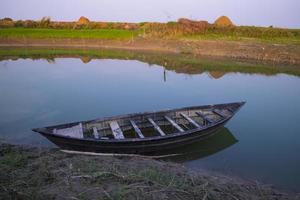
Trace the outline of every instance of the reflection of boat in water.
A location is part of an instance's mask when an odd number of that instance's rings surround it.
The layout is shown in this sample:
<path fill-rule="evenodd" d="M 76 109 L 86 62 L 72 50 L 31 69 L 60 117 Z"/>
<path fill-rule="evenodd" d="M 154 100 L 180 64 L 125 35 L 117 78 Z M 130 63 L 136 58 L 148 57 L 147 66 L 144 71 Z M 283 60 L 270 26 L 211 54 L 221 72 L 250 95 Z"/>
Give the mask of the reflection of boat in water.
<path fill-rule="evenodd" d="M 217 133 L 210 137 L 205 140 L 199 141 L 185 146 L 170 150 L 164 151 L 163 154 L 161 152 L 157 152 L 150 155 L 152 156 L 157 157 L 162 157 L 162 159 L 170 161 L 183 162 L 194 160 L 209 156 L 221 151 L 229 147 L 238 142 L 238 141 L 233 135 L 230 131 L 230 130 L 224 127 L 224 128 L 218 130 Z"/>

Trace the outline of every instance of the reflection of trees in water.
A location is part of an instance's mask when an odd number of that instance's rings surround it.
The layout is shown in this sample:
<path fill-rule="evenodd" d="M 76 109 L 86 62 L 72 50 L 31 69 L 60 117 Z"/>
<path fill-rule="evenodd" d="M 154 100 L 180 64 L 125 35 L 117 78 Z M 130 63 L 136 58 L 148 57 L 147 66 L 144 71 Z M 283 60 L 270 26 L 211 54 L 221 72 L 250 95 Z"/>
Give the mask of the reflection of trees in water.
<path fill-rule="evenodd" d="M 299 66 L 291 65 L 275 65 L 268 63 L 240 60 L 232 60 L 217 58 L 200 57 L 192 54 L 167 53 L 128 51 L 123 50 L 97 49 L 24 49 L 20 48 L 18 49 L 0 49 L 0 60 L 25 58 L 40 59 L 45 59 L 51 63 L 55 63 L 55 58 L 79 58 L 84 63 L 88 63 L 93 59 L 111 59 L 134 60 L 138 60 L 149 64 L 149 66 L 156 65 L 164 66 L 165 69 L 174 71 L 178 73 L 193 74 L 200 74 L 204 72 L 208 72 L 212 78 L 221 78 L 225 74 L 230 72 L 251 73 L 255 73 L 269 75 L 274 75 L 280 73 L 290 74 L 300 76 L 300 70 Z"/>

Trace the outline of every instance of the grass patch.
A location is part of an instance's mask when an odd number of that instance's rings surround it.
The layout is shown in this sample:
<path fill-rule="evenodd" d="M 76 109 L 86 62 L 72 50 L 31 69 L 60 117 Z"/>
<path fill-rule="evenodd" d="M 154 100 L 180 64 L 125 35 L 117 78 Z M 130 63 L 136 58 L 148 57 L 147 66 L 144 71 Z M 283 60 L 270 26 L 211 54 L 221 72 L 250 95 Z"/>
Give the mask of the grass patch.
<path fill-rule="evenodd" d="M 293 44 L 300 45 L 300 29 L 284 29 L 276 28 L 254 27 L 243 26 L 237 27 L 219 27 L 213 26 L 205 30 L 203 33 L 188 34 L 180 37 L 180 39 L 195 40 L 211 40 L 234 41 L 244 41 L 257 42 L 272 43 L 289 44 Z"/>
<path fill-rule="evenodd" d="M 186 35 L 178 38 L 180 39 L 196 41 L 207 40 L 211 40 L 228 41 L 232 41 L 251 42 L 255 42 L 273 44 L 279 44 L 296 45 L 300 45 L 300 38 L 292 37 L 282 37 L 262 38 L 258 38 L 239 36 L 229 35 L 225 35 L 212 33 L 208 33 L 206 34 L 202 34 Z"/>
<path fill-rule="evenodd" d="M 189 171 L 180 165 L 166 162 L 157 161 L 150 159 L 131 157 L 89 156 L 65 154 L 56 150 L 42 149 L 27 149 L 22 147 L 0 144 L 0 160 L 12 159 L 16 161 L 19 153 L 23 155 L 27 162 L 25 165 L 18 165 L 14 168 L 7 167 L 9 162 L 0 162 L 0 196 L 4 199 L 96 199 L 111 199 L 115 200 L 122 199 L 150 199 L 160 200 L 167 199 L 222 199 L 226 200 L 233 199 L 286 199 L 287 195 L 281 194 L 274 190 L 260 185 L 237 181 L 232 178 L 221 177 L 199 174 Z"/>
<path fill-rule="evenodd" d="M 127 30 L 118 28 L 110 28 L 109 23 L 104 23 L 108 25 L 103 28 L 81 28 L 77 29 L 65 28 L 28 28 L 22 27 L 0 28 L 0 38 L 16 38 L 49 39 L 53 38 L 54 39 L 60 38 L 64 39 L 68 38 L 73 39 L 96 39 L 127 40 L 132 39 L 141 34 L 142 34 L 149 38 L 163 38 L 168 39 L 173 38 L 188 40 L 211 40 L 234 41 L 244 41 L 257 42 L 270 43 L 291 44 L 300 45 L 300 29 L 290 29 L 244 26 L 238 26 L 220 27 L 211 25 L 198 31 L 193 31 L 184 26 L 181 25 L 176 22 L 171 23 L 148 23 L 132 30 Z"/>
<path fill-rule="evenodd" d="M 26 38 L 49 39 L 53 38 L 57 39 L 62 38 L 64 39 L 66 38 L 77 39 L 108 39 L 115 40 L 117 39 L 122 40 L 126 40 L 131 39 L 136 36 L 139 32 L 132 30 L 109 29 L 74 29 L 76 30 L 70 29 L 54 29 L 22 28 L 0 28 L 0 38 Z"/>

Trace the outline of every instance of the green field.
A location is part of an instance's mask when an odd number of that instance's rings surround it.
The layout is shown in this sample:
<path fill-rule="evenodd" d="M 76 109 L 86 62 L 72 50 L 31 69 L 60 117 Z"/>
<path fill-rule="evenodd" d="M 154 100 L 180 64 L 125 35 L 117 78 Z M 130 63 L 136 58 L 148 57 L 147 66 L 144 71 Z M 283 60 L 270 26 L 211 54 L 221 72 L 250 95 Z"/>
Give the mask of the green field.
<path fill-rule="evenodd" d="M 43 28 L 37 29 L 39 28 L 0 28 L 0 38 L 34 38 L 45 39 L 49 38 L 49 39 L 53 38 L 57 39 L 61 38 L 82 39 L 111 39 L 113 40 L 118 39 L 123 40 L 130 39 L 139 33 L 136 31 L 125 30 L 111 29 L 82 29 L 78 30 L 68 29 L 47 29 Z"/>
<path fill-rule="evenodd" d="M 199 41 L 204 40 L 240 41 L 253 42 L 265 42 L 269 43 L 292 44 L 300 45 L 300 29 L 287 29 L 259 27 L 249 27 L 245 26 L 235 27 L 220 27 L 212 26 L 202 32 L 188 33 L 181 32 L 176 29 L 173 30 L 173 25 L 166 24 L 161 27 L 146 29 L 146 37 L 151 38 L 157 37 L 166 39 L 193 40 Z M 119 40 L 127 40 L 134 39 L 138 34 L 143 32 L 142 28 L 134 30 L 114 29 L 64 29 L 42 28 L 29 28 L 20 27 L 16 28 L 0 28 L 0 38 L 20 38 L 53 39 L 67 39 L 65 38 L 74 39 L 96 39 Z"/>
<path fill-rule="evenodd" d="M 265 27 L 259 27 L 242 26 L 238 27 L 211 27 L 206 30 L 202 33 L 189 34 L 179 37 L 180 39 L 193 40 L 213 40 L 234 41 L 249 41 L 273 43 L 290 44 L 300 44 L 300 29 L 285 29 Z"/>

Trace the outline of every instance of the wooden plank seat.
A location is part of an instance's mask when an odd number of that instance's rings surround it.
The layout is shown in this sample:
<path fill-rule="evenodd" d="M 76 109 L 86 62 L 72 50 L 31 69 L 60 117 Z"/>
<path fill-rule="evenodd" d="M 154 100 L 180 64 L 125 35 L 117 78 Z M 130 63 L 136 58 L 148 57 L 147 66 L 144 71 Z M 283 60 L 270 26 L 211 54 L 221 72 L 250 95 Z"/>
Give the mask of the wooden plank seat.
<path fill-rule="evenodd" d="M 226 118 L 227 116 L 223 113 L 222 112 L 215 109 L 212 111 L 212 112 L 217 115 L 221 117 L 222 118 Z"/>
<path fill-rule="evenodd" d="M 140 138 L 145 138 L 141 131 L 135 122 L 136 121 L 130 120 L 130 122 L 135 131 Z"/>
<path fill-rule="evenodd" d="M 161 129 L 154 121 L 152 118 L 148 118 L 148 121 L 152 124 L 155 129 L 155 130 L 159 132 L 161 136 L 165 136 L 166 135 Z"/>
<path fill-rule="evenodd" d="M 184 117 L 187 121 L 197 128 L 200 128 L 202 126 L 200 125 L 188 116 L 186 114 L 182 113 L 179 114 Z"/>
<path fill-rule="evenodd" d="M 110 124 L 110 127 L 112 131 L 113 135 L 115 139 L 125 139 L 124 135 L 120 127 L 116 121 L 112 121 L 108 124 Z"/>
<path fill-rule="evenodd" d="M 82 123 L 78 123 L 80 124 L 67 128 L 61 129 L 55 129 L 54 128 L 53 133 L 58 135 L 71 137 L 76 138 L 83 138 L 83 132 Z"/>
<path fill-rule="evenodd" d="M 96 139 L 102 138 L 101 137 L 96 127 L 93 127 L 93 134 Z"/>
<path fill-rule="evenodd" d="M 213 123 L 213 120 L 210 119 L 202 113 L 200 112 L 196 112 L 197 115 L 201 117 L 204 121 L 209 123 Z"/>
<path fill-rule="evenodd" d="M 183 132 L 185 131 L 173 120 L 169 117 L 168 116 L 164 116 L 166 120 L 167 119 L 172 125 L 173 126 L 178 130 L 178 131 Z"/>

